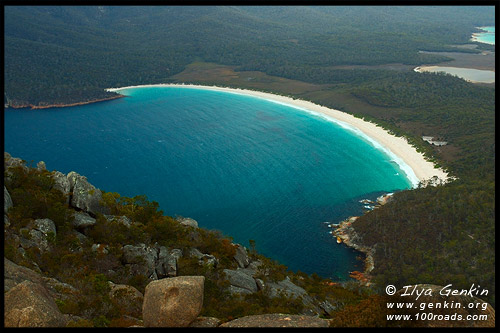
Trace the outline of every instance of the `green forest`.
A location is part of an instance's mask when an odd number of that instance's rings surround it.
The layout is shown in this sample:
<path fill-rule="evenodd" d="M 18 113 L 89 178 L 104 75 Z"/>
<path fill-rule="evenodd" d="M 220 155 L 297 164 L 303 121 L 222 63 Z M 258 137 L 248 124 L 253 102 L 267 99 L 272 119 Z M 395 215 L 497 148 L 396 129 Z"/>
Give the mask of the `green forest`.
<path fill-rule="evenodd" d="M 452 59 L 417 51 L 469 52 L 494 51 L 494 46 L 468 41 L 478 26 L 495 25 L 494 6 L 332 6 L 262 7 L 248 6 L 102 7 L 6 6 L 5 11 L 5 73 L 4 102 L 12 107 L 20 107 L 78 103 L 117 96 L 103 90 L 110 87 L 171 82 L 214 84 L 263 90 L 305 99 L 350 113 L 374 122 L 396 134 L 405 137 L 431 160 L 458 179 L 444 185 L 397 192 L 389 203 L 360 217 L 354 225 L 364 244 L 375 248 L 374 290 L 382 295 L 387 284 L 399 287 L 409 284 L 424 283 L 441 285 L 452 284 L 460 289 L 479 284 L 492 291 L 485 300 L 495 306 L 495 88 L 470 83 L 450 75 L 385 69 L 380 65 L 393 64 L 410 65 L 435 64 Z M 371 296 L 372 302 L 354 292 L 349 298 L 358 311 L 368 303 L 375 308 L 377 295 Z M 443 138 L 450 144 L 442 147 L 430 146 L 420 136 L 435 134 Z M 157 215 L 155 222 L 144 228 L 164 228 L 169 219 Z M 222 69 L 236 77 L 231 82 L 216 74 Z M 204 70 L 186 76 L 194 63 Z M 455 46 L 475 43 L 476 48 L 466 49 Z M 59 264 L 52 260 L 44 262 L 48 268 Z M 259 82 L 247 81 L 249 76 L 261 78 Z M 138 234 L 123 237 L 144 237 Z"/>
<path fill-rule="evenodd" d="M 106 7 L 6 6 L 5 11 L 5 85 L 4 98 L 11 106 L 59 104 L 66 104 L 103 98 L 113 94 L 104 92 L 105 88 L 139 84 L 164 82 L 194 61 L 201 61 L 238 66 L 239 70 L 257 70 L 272 75 L 305 81 L 351 83 L 362 80 L 356 72 L 330 70 L 335 65 L 377 65 L 391 63 L 417 64 L 444 61 L 447 57 L 418 53 L 418 51 L 456 51 L 454 44 L 466 43 L 477 25 L 494 24 L 493 12 L 479 7 L 356 7 L 325 6 L 321 7 L 196 6 L 154 7 Z M 392 75 L 378 71 L 366 73 L 372 77 Z M 479 52 L 476 50 L 461 50 L 461 52 Z M 495 49 L 481 44 L 480 48 Z"/>

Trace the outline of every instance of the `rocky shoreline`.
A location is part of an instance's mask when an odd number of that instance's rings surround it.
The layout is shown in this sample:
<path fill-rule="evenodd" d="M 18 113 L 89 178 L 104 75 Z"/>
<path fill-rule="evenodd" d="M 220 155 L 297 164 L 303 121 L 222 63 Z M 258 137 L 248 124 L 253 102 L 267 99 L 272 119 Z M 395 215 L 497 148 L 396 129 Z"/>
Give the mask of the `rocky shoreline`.
<path fill-rule="evenodd" d="M 125 97 L 127 96 L 123 95 L 118 94 L 120 95 L 110 97 L 81 102 L 72 103 L 64 104 L 52 104 L 42 103 L 42 105 L 24 104 L 7 104 L 6 103 L 5 108 L 12 108 L 14 109 L 29 108 L 33 110 L 36 109 L 59 108 L 76 106 L 89 104 L 107 101 Z"/>
<path fill-rule="evenodd" d="M 363 272 L 356 271 L 350 272 L 350 277 L 351 277 L 359 281 L 363 286 L 371 286 L 371 277 L 370 273 L 374 270 L 374 260 L 375 248 L 367 246 L 362 244 L 361 239 L 353 227 L 354 222 L 360 217 L 356 216 L 353 216 L 339 223 L 336 229 L 332 233 L 337 239 L 339 243 L 342 242 L 347 246 L 356 250 L 364 254 L 365 256 L 364 264 L 365 264 Z M 379 197 L 378 197 L 376 202 L 364 202 L 367 200 L 362 200 L 363 203 L 373 204 L 373 210 L 389 202 L 392 197 L 393 193 L 388 193 Z"/>

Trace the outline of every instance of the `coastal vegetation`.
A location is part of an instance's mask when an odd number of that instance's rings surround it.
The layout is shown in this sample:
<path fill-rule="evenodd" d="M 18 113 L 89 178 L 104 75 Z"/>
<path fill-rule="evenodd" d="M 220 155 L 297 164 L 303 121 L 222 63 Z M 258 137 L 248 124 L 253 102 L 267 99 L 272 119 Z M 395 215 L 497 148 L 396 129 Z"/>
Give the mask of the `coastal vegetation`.
<path fill-rule="evenodd" d="M 468 289 L 474 283 L 491 291 L 484 299 L 495 307 L 495 176 L 495 88 L 472 84 L 451 75 L 413 72 L 411 66 L 443 62 L 452 58 L 417 51 L 478 53 L 482 50 L 494 51 L 494 46 L 476 43 L 477 48 L 456 48 L 456 44 L 467 44 L 476 26 L 494 25 L 494 11 L 487 7 L 336 7 L 163 7 L 5 7 L 5 79 L 4 102 L 13 107 L 67 104 L 109 98 L 117 95 L 103 90 L 109 87 L 170 82 L 216 85 L 261 90 L 308 100 L 373 121 L 397 135 L 404 136 L 423 153 L 458 178 L 448 184 L 399 192 L 385 205 L 360 217 L 354 225 L 364 244 L 375 248 L 374 290 L 334 286 L 316 276 L 288 272 L 277 263 L 265 259 L 277 281 L 289 274 L 294 282 L 319 298 L 339 299 L 339 308 L 331 315 L 339 326 L 385 326 L 383 297 L 372 292 L 383 294 L 385 286 L 430 283 Z M 29 170 L 26 174 L 19 168 L 5 182 L 15 204 L 9 212 L 11 233 L 19 234 L 35 218 L 51 218 L 57 227 L 53 254 L 47 255 L 32 249 L 27 252 L 28 261 L 16 251 L 15 237 L 5 239 L 5 255 L 10 260 L 27 265 L 35 261 L 43 271 L 64 281 L 81 285 L 87 296 L 78 303 L 59 303 L 63 312 L 77 314 L 87 307 L 101 305 L 85 317 L 94 325 L 107 325 L 119 319 L 120 307 L 101 296 L 103 275 L 119 283 L 127 283 L 143 291 L 147 280 L 139 275 L 126 282 L 119 270 L 109 277 L 107 269 L 119 267 L 116 247 L 128 243 L 155 243 L 182 248 L 196 245 L 206 253 L 215 253 L 221 260 L 216 271 L 208 271 L 188 259 L 180 261 L 179 273 L 187 275 L 198 274 L 207 276 L 205 315 L 226 319 L 269 311 L 297 313 L 302 305 L 290 299 L 273 300 L 257 295 L 234 298 L 223 292 L 225 282 L 218 279 L 217 269 L 231 268 L 231 240 L 215 232 L 199 230 L 199 239 L 193 244 L 191 235 L 171 217 L 164 216 L 157 204 L 142 196 L 127 198 L 115 193 L 103 193 L 104 204 L 116 215 L 123 215 L 140 224 L 126 230 L 97 215 L 99 223 L 88 236 L 96 243 L 109 244 L 109 254 L 96 256 L 89 247 L 78 253 L 70 252 L 77 242 L 68 225 L 74 212 L 65 205 L 65 198 L 54 189 L 47 171 Z M 421 140 L 423 135 L 439 136 L 449 143 L 445 146 L 433 146 Z M 393 64 L 398 70 L 386 69 L 386 64 Z"/>

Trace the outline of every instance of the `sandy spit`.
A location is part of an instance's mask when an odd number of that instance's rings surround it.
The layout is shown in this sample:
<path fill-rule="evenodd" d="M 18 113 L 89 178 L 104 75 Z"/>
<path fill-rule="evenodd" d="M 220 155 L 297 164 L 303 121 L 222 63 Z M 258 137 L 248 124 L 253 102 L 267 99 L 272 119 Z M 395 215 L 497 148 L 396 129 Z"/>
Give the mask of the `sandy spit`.
<path fill-rule="evenodd" d="M 385 151 L 401 168 L 415 187 L 421 182 L 431 184 L 436 182 L 428 182 L 431 178 L 436 177 L 442 182 L 446 182 L 450 180 L 447 173 L 443 170 L 435 167 L 433 163 L 425 159 L 423 154 L 418 152 L 415 148 L 409 144 L 405 138 L 395 136 L 376 124 L 366 121 L 344 112 L 319 105 L 312 102 L 274 94 L 252 90 L 245 89 L 185 84 L 156 84 L 150 85 L 131 86 L 105 89 L 108 91 L 116 92 L 128 89 L 147 87 L 176 87 L 200 89 L 219 91 L 248 95 L 297 108 L 310 113 L 316 114 L 336 123 L 369 141 L 377 148 Z"/>

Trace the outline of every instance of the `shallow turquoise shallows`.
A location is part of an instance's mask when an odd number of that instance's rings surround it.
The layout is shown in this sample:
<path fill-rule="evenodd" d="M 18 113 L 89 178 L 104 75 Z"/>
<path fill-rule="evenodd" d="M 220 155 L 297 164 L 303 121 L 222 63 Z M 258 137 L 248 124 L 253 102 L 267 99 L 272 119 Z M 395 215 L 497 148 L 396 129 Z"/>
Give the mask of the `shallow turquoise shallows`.
<path fill-rule="evenodd" d="M 481 27 L 482 30 L 484 30 L 484 32 L 479 33 L 476 35 L 477 41 L 489 44 L 491 44 L 495 45 L 495 27 Z"/>
<path fill-rule="evenodd" d="M 400 167 L 389 156 L 366 140 L 328 120 L 292 107 L 249 96 L 209 90 L 165 87 L 127 89 L 121 92 L 128 97 L 110 101 L 75 107 L 38 110 L 5 110 L 5 152 L 28 161 L 45 161 L 49 170 L 74 171 L 86 176 L 91 183 L 104 191 L 117 192 L 124 196 L 147 195 L 148 199 L 157 201 L 165 214 L 196 218 L 201 227 L 219 230 L 247 247 L 250 239 L 255 240 L 258 251 L 286 265 L 291 269 L 340 280 L 348 279 L 349 270 L 362 270 L 364 264 L 356 258 L 360 254 L 335 241 L 326 222 L 337 223 L 351 215 L 359 215 L 364 209 L 359 200 L 366 198 L 373 199 L 383 193 L 409 188 L 411 184 Z"/>

